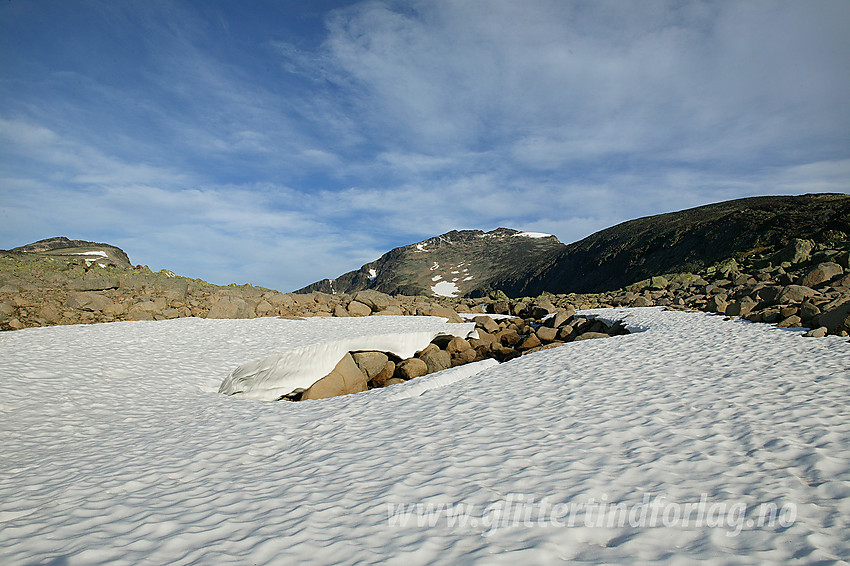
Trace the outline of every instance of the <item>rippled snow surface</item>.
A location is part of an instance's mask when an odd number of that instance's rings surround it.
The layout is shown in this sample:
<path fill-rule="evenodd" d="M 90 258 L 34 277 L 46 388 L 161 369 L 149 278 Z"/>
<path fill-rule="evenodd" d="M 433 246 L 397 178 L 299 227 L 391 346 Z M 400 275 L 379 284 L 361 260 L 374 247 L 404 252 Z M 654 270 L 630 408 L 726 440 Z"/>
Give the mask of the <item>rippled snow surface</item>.
<path fill-rule="evenodd" d="M 630 315 L 631 335 L 573 343 L 469 374 L 436 375 L 381 390 L 321 401 L 272 403 L 217 395 L 216 390 L 232 368 L 275 351 L 357 333 L 404 331 L 428 323 L 418 318 L 201 320 L 187 319 L 27 329 L 0 335 L 0 564 L 264 564 L 333 563 L 431 564 L 690 563 L 701 560 L 711 564 L 835 562 L 850 555 L 850 346 L 842 338 L 805 339 L 800 332 L 699 314 L 643 309 L 595 311 L 611 320 Z M 464 503 L 481 509 L 515 494 L 567 504 L 600 499 L 634 504 L 647 494 L 690 503 L 706 493 L 710 501 L 794 504 L 798 515 L 791 526 L 747 529 L 731 538 L 724 528 L 514 525 L 487 533 L 481 525 L 390 526 L 387 504 L 430 502 Z"/>

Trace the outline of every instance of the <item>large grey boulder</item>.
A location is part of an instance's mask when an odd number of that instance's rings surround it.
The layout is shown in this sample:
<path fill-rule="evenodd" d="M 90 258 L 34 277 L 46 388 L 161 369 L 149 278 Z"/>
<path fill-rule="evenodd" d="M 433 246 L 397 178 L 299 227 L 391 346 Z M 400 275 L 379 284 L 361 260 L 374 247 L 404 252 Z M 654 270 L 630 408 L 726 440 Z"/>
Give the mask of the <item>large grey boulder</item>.
<path fill-rule="evenodd" d="M 224 295 L 217 301 L 213 304 L 208 313 L 207 318 L 222 319 L 250 318 L 250 309 L 248 304 L 243 298 L 228 295 Z"/>

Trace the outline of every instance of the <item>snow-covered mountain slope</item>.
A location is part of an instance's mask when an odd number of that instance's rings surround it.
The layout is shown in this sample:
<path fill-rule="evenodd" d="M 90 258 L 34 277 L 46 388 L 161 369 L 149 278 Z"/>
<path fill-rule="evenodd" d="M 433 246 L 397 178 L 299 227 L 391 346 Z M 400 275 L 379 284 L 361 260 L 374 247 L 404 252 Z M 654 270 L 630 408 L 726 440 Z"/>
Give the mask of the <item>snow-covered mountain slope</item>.
<path fill-rule="evenodd" d="M 546 262 L 565 247 L 555 236 L 536 232 L 521 232 L 504 227 L 488 232 L 473 230 L 452 231 L 411 245 L 395 248 L 375 261 L 364 265 L 360 269 L 341 275 L 335 279 L 319 281 L 298 291 L 303 292 L 349 293 L 373 288 L 384 293 L 456 297 L 469 295 L 480 296 L 493 289 L 491 282 L 495 280 L 525 280 L 526 276 L 543 268 Z"/>
<path fill-rule="evenodd" d="M 571 343 L 440 383 L 441 373 L 387 388 L 319 401 L 271 403 L 217 394 L 219 383 L 234 367 L 281 347 L 322 342 L 351 334 L 355 322 L 368 334 L 422 324 L 416 318 L 324 319 L 176 320 L 25 329 L 0 335 L 0 563 L 7 564 L 361 564 L 452 564 L 669 563 L 742 564 L 836 563 L 850 554 L 850 349 L 845 338 L 802 339 L 801 332 L 703 314 L 634 309 L 600 311 L 598 315 L 626 320 L 633 335 Z M 416 516 L 417 504 L 468 504 L 468 517 Z M 622 524 L 602 522 L 599 504 L 618 504 L 635 515 Z M 783 513 L 772 526 L 758 525 L 759 505 L 772 504 Z M 704 507 L 697 527 L 698 511 L 683 520 L 688 505 Z"/>

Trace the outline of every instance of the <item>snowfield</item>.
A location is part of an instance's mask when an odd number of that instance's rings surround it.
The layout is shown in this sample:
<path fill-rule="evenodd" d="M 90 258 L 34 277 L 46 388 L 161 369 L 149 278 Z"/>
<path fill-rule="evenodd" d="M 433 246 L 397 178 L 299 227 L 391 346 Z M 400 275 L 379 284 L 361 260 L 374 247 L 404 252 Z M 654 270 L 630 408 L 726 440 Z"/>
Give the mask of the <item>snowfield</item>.
<path fill-rule="evenodd" d="M 235 367 L 285 349 L 350 337 L 419 331 L 434 319 L 417 318 L 200 320 L 184 319 L 28 329 L 0 334 L 0 563 L 5 564 L 488 564 L 636 563 L 779 564 L 840 562 L 850 556 L 850 350 L 846 338 L 806 339 L 795 331 L 703 314 L 644 309 L 586 311 L 610 319 L 625 319 L 633 335 L 572 343 L 497 365 L 488 362 L 457 368 L 384 389 L 319 401 L 273 403 L 217 394 L 220 384 Z M 620 504 L 637 518 L 636 525 L 601 522 L 601 504 Z M 684 523 L 682 509 L 700 502 L 709 509 L 706 521 Z M 757 526 L 758 513 L 769 504 L 782 511 L 777 524 Z M 472 512 L 465 518 L 423 514 L 428 510 L 461 508 Z"/>

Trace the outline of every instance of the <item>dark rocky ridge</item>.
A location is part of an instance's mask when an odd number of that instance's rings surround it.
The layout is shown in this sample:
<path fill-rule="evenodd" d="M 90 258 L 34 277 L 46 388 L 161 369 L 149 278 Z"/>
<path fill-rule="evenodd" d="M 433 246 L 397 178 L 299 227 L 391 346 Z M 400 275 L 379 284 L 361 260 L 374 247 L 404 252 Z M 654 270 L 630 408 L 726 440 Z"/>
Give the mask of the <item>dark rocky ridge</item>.
<path fill-rule="evenodd" d="M 840 246 L 850 241 L 850 196 L 842 194 L 814 194 L 799 196 L 755 197 L 735 200 L 631 220 L 601 231 L 569 245 L 564 245 L 554 237 L 536 239 L 516 236 L 516 231 L 503 228 L 487 233 L 476 231 L 453 231 L 419 243 L 394 249 L 377 260 L 332 280 L 319 281 L 296 292 L 352 293 L 366 288 L 392 294 L 433 295 L 434 276 L 457 284 L 458 296 L 480 297 L 499 290 L 511 297 L 534 296 L 544 293 L 595 293 L 615 290 L 658 274 L 698 271 L 727 258 L 743 259 L 781 249 L 796 238 L 812 240 L 827 247 Z M 439 269 L 432 269 L 435 261 Z"/>
<path fill-rule="evenodd" d="M 333 279 L 325 279 L 298 290 L 297 293 L 309 293 L 315 291 L 327 293 L 349 293 L 369 289 L 391 294 L 434 296 L 433 286 L 440 282 L 453 283 L 457 289 L 457 296 L 482 296 L 494 289 L 492 280 L 524 280 L 541 269 L 556 253 L 566 247 L 555 236 L 537 237 L 522 236 L 523 232 L 505 228 L 499 228 L 489 232 L 477 230 L 457 230 L 413 244 L 393 249 L 377 260 Z"/>
<path fill-rule="evenodd" d="M 808 239 L 830 246 L 850 241 L 850 196 L 841 194 L 814 194 L 799 196 L 779 196 L 746 198 L 632 220 L 598 232 L 580 241 L 567 246 L 529 276 L 499 278 L 492 284 L 510 296 L 533 296 L 543 292 L 562 293 L 594 293 L 614 290 L 655 275 L 673 272 L 698 271 L 726 258 L 742 259 L 759 253 L 775 251 L 785 246 L 795 238 Z"/>

